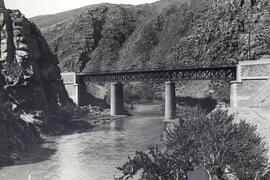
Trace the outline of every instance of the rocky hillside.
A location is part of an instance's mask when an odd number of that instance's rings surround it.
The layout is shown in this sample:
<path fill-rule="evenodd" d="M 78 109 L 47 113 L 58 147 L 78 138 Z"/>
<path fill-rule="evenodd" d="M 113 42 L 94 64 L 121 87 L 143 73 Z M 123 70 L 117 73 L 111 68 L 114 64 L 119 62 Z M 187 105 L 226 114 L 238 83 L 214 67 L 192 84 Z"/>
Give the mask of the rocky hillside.
<path fill-rule="evenodd" d="M 51 52 L 45 40 L 36 26 L 25 18 L 19 11 L 0 8 L 0 24 L 1 38 L 0 51 L 0 155 L 0 166 L 12 161 L 11 159 L 15 157 L 14 152 L 22 150 L 26 150 L 26 144 L 37 142 L 40 138 L 33 122 L 36 119 L 41 120 L 41 124 L 56 124 L 65 120 L 69 117 L 67 109 L 71 112 L 74 107 L 73 102 L 69 99 L 61 81 L 60 71 L 57 58 Z"/>
<path fill-rule="evenodd" d="M 64 71 L 74 71 L 78 72 L 96 70 L 150 68 L 154 67 L 167 68 L 178 66 L 185 64 L 212 64 L 231 63 L 248 59 L 257 59 L 270 55 L 269 48 L 270 43 L 269 30 L 270 21 L 268 0 L 162 0 L 156 3 L 136 6 L 125 5 L 102 4 L 89 6 L 82 8 L 53 15 L 40 16 L 32 19 L 41 30 L 42 33 L 47 40 L 51 49 L 58 57 L 60 61 L 60 68 Z"/>

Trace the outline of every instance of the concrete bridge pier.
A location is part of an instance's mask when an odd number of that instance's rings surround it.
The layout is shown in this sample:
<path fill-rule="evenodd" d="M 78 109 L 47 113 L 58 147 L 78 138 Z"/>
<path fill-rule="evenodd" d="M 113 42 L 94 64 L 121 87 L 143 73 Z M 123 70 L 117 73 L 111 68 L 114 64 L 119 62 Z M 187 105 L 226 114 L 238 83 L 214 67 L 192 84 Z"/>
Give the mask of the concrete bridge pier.
<path fill-rule="evenodd" d="M 123 84 L 120 82 L 116 82 L 118 83 L 111 83 L 111 103 L 110 101 L 111 109 L 111 116 L 122 115 L 124 115 L 124 101 Z"/>
<path fill-rule="evenodd" d="M 175 87 L 175 83 L 171 81 L 165 83 L 165 120 L 172 120 L 176 118 L 176 104 Z"/>

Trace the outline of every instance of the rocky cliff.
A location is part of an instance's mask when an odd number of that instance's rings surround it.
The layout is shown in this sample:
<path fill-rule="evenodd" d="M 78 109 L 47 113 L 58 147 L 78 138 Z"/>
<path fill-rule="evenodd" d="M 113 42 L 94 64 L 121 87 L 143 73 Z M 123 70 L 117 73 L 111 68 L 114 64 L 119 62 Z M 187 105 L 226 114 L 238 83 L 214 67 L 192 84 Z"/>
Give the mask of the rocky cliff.
<path fill-rule="evenodd" d="M 79 72 L 83 71 L 115 69 L 163 67 L 169 68 L 185 64 L 212 64 L 231 63 L 248 59 L 256 59 L 269 55 L 269 27 L 270 23 L 269 8 L 268 0 L 205 0 L 201 1 L 193 0 L 162 0 L 156 3 L 137 6 L 104 4 L 90 6 L 58 14 L 45 16 L 36 17 L 32 19 L 37 25 L 48 42 L 52 51 L 58 55 L 61 69 L 65 71 L 75 71 Z"/>
<path fill-rule="evenodd" d="M 0 46 L 0 136 L 0 165 L 4 164 L 9 161 L 13 152 L 26 149 L 25 144 L 36 142 L 40 139 L 34 124 L 35 118 L 41 121 L 42 125 L 52 123 L 57 124 L 67 119 L 75 106 L 68 97 L 61 80 L 60 71 L 57 58 L 50 50 L 44 38 L 34 24 L 29 21 L 17 10 L 7 10 L 0 7 L 0 37 L 1 41 Z"/>

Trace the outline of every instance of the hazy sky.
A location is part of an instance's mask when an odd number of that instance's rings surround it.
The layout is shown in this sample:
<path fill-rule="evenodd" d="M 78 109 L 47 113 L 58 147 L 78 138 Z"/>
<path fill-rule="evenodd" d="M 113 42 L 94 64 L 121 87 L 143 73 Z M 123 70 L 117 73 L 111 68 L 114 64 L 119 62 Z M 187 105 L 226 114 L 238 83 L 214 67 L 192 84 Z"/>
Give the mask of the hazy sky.
<path fill-rule="evenodd" d="M 26 17 L 32 17 L 38 15 L 46 14 L 50 14 L 64 11 L 81 7 L 92 4 L 104 3 L 105 2 L 110 3 L 121 4 L 133 4 L 135 5 L 140 4 L 151 3 L 156 1 L 158 0 L 4 0 L 7 8 L 12 9 L 17 9 L 21 10 L 22 13 L 26 15 Z"/>

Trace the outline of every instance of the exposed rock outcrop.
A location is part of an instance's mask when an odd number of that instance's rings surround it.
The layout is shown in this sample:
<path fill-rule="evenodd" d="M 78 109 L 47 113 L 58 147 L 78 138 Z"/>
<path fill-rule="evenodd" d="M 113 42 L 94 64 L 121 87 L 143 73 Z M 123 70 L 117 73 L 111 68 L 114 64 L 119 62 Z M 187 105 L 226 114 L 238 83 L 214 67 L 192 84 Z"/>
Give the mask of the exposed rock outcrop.
<path fill-rule="evenodd" d="M 0 18 L 1 26 L 1 52 L 0 62 L 1 76 L 3 80 L 2 86 L 8 94 L 10 98 L 14 100 L 18 107 L 28 112 L 33 111 L 41 111 L 47 112 L 50 114 L 58 114 L 60 109 L 65 106 L 72 104 L 66 93 L 62 82 L 58 65 L 58 61 L 55 55 L 51 53 L 45 39 L 41 35 L 39 31 L 34 24 L 30 22 L 18 11 L 2 10 Z"/>
<path fill-rule="evenodd" d="M 41 29 L 42 33 L 47 40 L 52 50 L 57 54 L 60 61 L 60 68 L 65 71 L 82 71 L 120 69 L 136 68 L 167 67 L 167 68 L 185 64 L 212 64 L 231 63 L 248 59 L 256 59 L 270 55 L 269 48 L 269 32 L 270 26 L 269 3 L 264 0 L 162 0 L 156 3 L 137 6 L 104 4 L 88 6 L 83 8 L 52 15 L 36 17 L 31 20 Z"/>
<path fill-rule="evenodd" d="M 69 118 L 75 105 L 69 98 L 61 80 L 60 71 L 57 58 L 51 52 L 45 40 L 36 26 L 25 18 L 19 11 L 0 8 L 0 37 L 1 41 L 0 48 L 0 136 L 0 166 L 9 162 L 13 152 L 20 150 L 26 150 L 26 144 L 39 141 L 39 135 L 33 122 L 26 122 L 32 120 L 26 117 L 38 117 L 42 125 L 51 124 L 60 124 Z"/>

